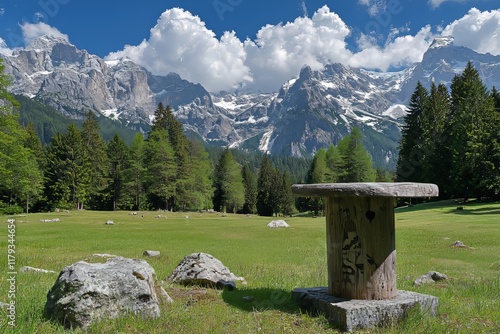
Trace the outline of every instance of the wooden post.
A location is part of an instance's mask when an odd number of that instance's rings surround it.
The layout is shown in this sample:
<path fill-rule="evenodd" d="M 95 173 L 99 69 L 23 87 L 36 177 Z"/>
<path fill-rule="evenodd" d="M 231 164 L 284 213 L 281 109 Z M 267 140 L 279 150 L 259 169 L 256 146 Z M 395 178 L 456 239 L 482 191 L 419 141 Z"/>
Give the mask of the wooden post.
<path fill-rule="evenodd" d="M 327 258 L 328 272 L 328 294 L 341 298 L 351 299 L 378 300 L 395 298 L 397 294 L 396 283 L 396 267 L 394 197 L 429 197 L 438 195 L 438 187 L 432 184 L 410 183 L 341 183 L 333 184 L 293 185 L 292 190 L 296 195 L 325 197 L 326 201 Z"/>
<path fill-rule="evenodd" d="M 395 263 L 396 259 L 394 209 L 393 198 L 387 197 L 328 197 L 326 204 L 328 278 L 328 293 L 337 297 L 353 299 L 391 299 L 397 295 Z"/>

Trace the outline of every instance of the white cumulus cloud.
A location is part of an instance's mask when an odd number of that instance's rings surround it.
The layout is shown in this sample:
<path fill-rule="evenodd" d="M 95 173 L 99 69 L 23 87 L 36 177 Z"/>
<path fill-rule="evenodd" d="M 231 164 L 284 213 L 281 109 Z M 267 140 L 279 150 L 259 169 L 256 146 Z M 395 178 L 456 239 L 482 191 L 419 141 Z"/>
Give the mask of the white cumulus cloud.
<path fill-rule="evenodd" d="M 431 27 L 422 28 L 415 36 L 402 34 L 407 32 L 407 28 L 393 29 L 382 48 L 373 36 L 363 35 L 357 40 L 361 51 L 354 54 L 347 48 L 346 39 L 351 33 L 350 29 L 340 17 L 325 5 L 317 10 L 311 17 L 302 16 L 284 24 L 266 25 L 258 31 L 256 39 L 247 39 L 242 43 L 233 32 L 226 32 L 219 40 L 200 18 L 182 9 L 176 8 L 165 11 L 151 30 L 149 38 L 135 46 L 127 45 L 123 50 L 108 54 L 106 60 L 130 58 L 155 74 L 163 75 L 173 72 L 190 81 L 200 83 L 208 90 L 214 92 L 242 87 L 264 91 L 276 91 L 284 82 L 297 75 L 302 67 L 306 65 L 317 70 L 330 63 L 342 63 L 346 65 L 382 70 L 407 65 L 420 60 L 432 41 Z M 375 1 L 379 6 L 382 1 Z"/>
<path fill-rule="evenodd" d="M 459 2 L 464 3 L 471 0 L 429 0 L 428 2 L 431 7 L 432 8 L 434 9 L 440 6 L 442 3 L 447 2 Z"/>
<path fill-rule="evenodd" d="M 0 8 L 0 16 L 4 15 L 5 11 L 5 8 Z"/>
<path fill-rule="evenodd" d="M 0 54 L 6 55 L 10 56 L 12 54 L 12 50 L 8 47 L 5 41 L 0 37 Z"/>
<path fill-rule="evenodd" d="M 379 13 L 385 11 L 387 8 L 387 1 L 385 0 L 358 0 L 358 3 L 367 7 L 368 11 L 368 12 L 371 16 L 375 16 Z"/>
<path fill-rule="evenodd" d="M 164 12 L 158 20 L 156 26 L 151 29 L 150 37 L 137 46 L 126 46 L 123 50 L 109 54 L 105 59 L 129 58 L 143 66 L 153 73 L 163 75 L 173 72 L 190 81 L 200 83 L 210 91 L 216 91 L 235 88 L 240 84 L 252 81 L 249 68 L 245 64 L 246 55 L 242 43 L 236 36 L 234 32 L 226 32 L 219 40 L 211 30 L 207 29 L 198 16 L 194 16 L 189 12 L 179 8 L 174 8 Z"/>
<path fill-rule="evenodd" d="M 426 52 L 434 37 L 430 26 L 425 26 L 414 36 L 411 35 L 397 36 L 399 30 L 393 29 L 386 42 L 383 47 L 378 46 L 375 39 L 368 35 L 362 35 L 358 41 L 358 44 L 362 50 L 353 55 L 348 62 L 349 66 L 385 71 L 394 67 L 403 67 L 422 60 L 423 54 Z"/>
<path fill-rule="evenodd" d="M 346 47 L 345 38 L 350 34 L 350 30 L 337 14 L 330 12 L 329 7 L 325 6 L 315 12 L 311 18 L 301 17 L 283 25 L 268 25 L 262 28 L 257 34 L 257 39 L 253 41 L 246 39 L 245 44 L 245 50 L 247 54 L 247 63 L 251 70 L 254 77 L 253 87 L 265 90 L 276 90 L 285 81 L 298 74 L 303 65 L 308 65 L 315 69 L 321 69 L 324 64 L 335 62 L 346 63 L 352 54 Z"/>
<path fill-rule="evenodd" d="M 35 23 L 30 23 L 26 22 L 21 25 L 22 32 L 24 41 L 26 45 L 30 44 L 38 37 L 46 35 L 50 35 L 55 37 L 59 37 L 69 41 L 68 35 L 61 33 L 58 29 L 47 24 L 43 22 Z"/>
<path fill-rule="evenodd" d="M 456 45 L 468 47 L 480 53 L 486 53 L 488 52 L 494 55 L 500 55 L 500 9 L 489 11 L 481 11 L 473 7 L 466 15 L 450 24 L 444 28 L 442 35 L 449 35 L 454 37 L 454 44 Z"/>

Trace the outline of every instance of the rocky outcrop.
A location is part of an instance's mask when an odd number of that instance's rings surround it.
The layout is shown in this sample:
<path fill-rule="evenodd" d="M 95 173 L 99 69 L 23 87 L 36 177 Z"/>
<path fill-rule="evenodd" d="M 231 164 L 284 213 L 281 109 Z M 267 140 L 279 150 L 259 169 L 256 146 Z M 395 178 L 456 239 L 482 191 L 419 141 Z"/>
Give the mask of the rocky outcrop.
<path fill-rule="evenodd" d="M 104 263 L 89 263 L 82 261 L 73 264 L 63 269 L 54 285 L 47 294 L 47 301 L 45 307 L 45 316 L 62 324 L 68 328 L 85 327 L 98 320 L 109 318 L 115 318 L 131 312 L 146 317 L 157 318 L 160 314 L 157 295 L 156 277 L 154 269 L 144 260 L 130 259 L 115 256 Z"/>

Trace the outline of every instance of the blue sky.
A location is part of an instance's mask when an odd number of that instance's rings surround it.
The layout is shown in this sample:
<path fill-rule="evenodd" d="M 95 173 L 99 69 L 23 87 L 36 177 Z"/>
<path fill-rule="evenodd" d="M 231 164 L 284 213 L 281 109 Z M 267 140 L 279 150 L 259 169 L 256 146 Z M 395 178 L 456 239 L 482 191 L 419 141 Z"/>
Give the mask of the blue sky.
<path fill-rule="evenodd" d="M 40 35 L 47 33 L 63 36 L 79 48 L 109 60 L 127 57 L 133 59 L 154 73 L 165 74 L 172 71 L 193 82 L 200 82 L 213 91 L 242 87 L 276 90 L 283 81 L 291 78 L 306 64 L 318 69 L 326 63 L 335 62 L 377 70 L 396 70 L 420 59 L 434 37 L 441 34 L 454 35 L 455 43 L 470 47 L 479 52 L 500 53 L 500 6 L 497 0 L 343 0 L 327 1 L 195 0 L 172 1 L 164 0 L 133 1 L 71 0 L 1 0 L 0 5 L 0 52 L 7 53 L 28 43 Z"/>

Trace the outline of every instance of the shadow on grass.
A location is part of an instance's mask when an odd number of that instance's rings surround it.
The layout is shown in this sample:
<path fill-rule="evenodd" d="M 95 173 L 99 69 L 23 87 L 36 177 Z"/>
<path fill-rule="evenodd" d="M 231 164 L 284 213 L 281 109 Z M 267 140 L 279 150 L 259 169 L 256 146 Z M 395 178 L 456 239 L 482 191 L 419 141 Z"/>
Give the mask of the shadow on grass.
<path fill-rule="evenodd" d="M 456 208 L 450 209 L 450 210 L 446 212 L 451 214 L 468 215 L 485 215 L 500 214 L 500 207 L 496 206 L 488 207 L 473 208 L 465 206 L 462 206 L 461 209 Z"/>
<path fill-rule="evenodd" d="M 245 311 L 251 312 L 255 311 L 276 310 L 293 314 L 300 313 L 300 309 L 296 302 L 291 297 L 291 291 L 280 289 L 261 288 L 257 289 L 239 289 L 230 291 L 226 289 L 222 292 L 222 297 L 225 303 Z"/>

